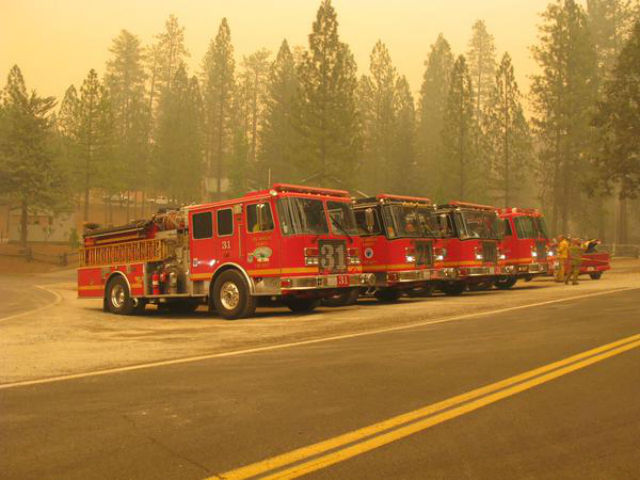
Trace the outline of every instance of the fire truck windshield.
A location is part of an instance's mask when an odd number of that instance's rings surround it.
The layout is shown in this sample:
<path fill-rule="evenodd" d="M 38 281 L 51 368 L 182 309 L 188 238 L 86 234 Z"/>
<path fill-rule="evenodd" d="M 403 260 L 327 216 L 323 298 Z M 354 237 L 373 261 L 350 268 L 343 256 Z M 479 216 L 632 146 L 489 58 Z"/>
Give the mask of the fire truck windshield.
<path fill-rule="evenodd" d="M 537 228 L 538 233 L 538 237 L 546 239 L 550 238 L 548 236 L 546 224 L 544 217 L 539 216 L 537 217 L 533 217 L 533 219 Z"/>
<path fill-rule="evenodd" d="M 323 201 L 315 199 L 300 197 L 283 197 L 278 199 L 277 203 L 277 207 L 282 235 L 306 234 L 315 235 L 325 234 L 329 233 Z"/>
<path fill-rule="evenodd" d="M 515 227 L 517 232 L 518 238 L 525 239 L 535 239 L 539 236 L 537 223 L 533 217 L 527 216 L 520 216 L 514 218 Z"/>
<path fill-rule="evenodd" d="M 398 238 L 409 237 L 413 238 L 420 237 L 433 237 L 436 235 L 435 230 L 435 214 L 431 209 L 407 205 L 386 205 L 383 210 L 383 214 L 386 232 L 388 238 Z"/>
<path fill-rule="evenodd" d="M 497 239 L 500 237 L 499 232 L 498 215 L 494 212 L 479 210 L 461 210 L 461 216 L 463 221 L 460 230 L 460 238 L 464 239 L 468 238 Z"/>
<path fill-rule="evenodd" d="M 345 202 L 327 201 L 327 207 L 333 233 L 338 235 L 342 234 L 346 234 L 347 236 L 358 235 L 358 231 L 355 220 L 354 214 L 350 203 Z"/>

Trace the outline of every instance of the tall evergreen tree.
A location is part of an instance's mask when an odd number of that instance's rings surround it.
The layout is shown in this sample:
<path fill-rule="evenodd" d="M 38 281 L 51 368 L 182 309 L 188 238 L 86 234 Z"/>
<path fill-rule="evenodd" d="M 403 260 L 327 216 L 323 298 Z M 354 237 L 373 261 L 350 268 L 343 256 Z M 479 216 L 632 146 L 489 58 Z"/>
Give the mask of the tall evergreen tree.
<path fill-rule="evenodd" d="M 143 53 L 139 39 L 126 30 L 122 30 L 114 40 L 110 49 L 112 56 L 107 63 L 105 82 L 106 87 L 109 91 L 109 97 L 114 117 L 116 133 L 116 151 L 118 156 L 123 159 L 126 170 L 126 187 L 128 191 L 145 191 L 148 186 L 149 169 L 146 161 L 147 135 L 148 124 L 147 120 L 145 96 L 145 74 L 142 61 Z M 128 194 L 127 199 L 127 220 L 130 216 L 130 198 Z"/>
<path fill-rule="evenodd" d="M 389 52 L 385 44 L 378 40 L 370 55 L 370 73 L 367 79 L 361 79 L 358 91 L 364 135 L 363 142 L 363 169 L 362 176 L 367 181 L 362 187 L 367 191 L 378 192 L 388 188 L 389 176 L 394 174 L 393 157 L 394 153 L 396 128 L 396 89 L 398 77 L 396 70 L 392 64 Z"/>
<path fill-rule="evenodd" d="M 571 217 L 578 209 L 582 178 L 586 168 L 585 156 L 590 134 L 589 125 L 596 93 L 595 70 L 595 54 L 588 30 L 585 12 L 575 0 L 558 0 L 548 6 L 542 15 L 543 23 L 539 28 L 539 44 L 532 48 L 534 58 L 542 69 L 542 73 L 533 77 L 531 91 L 535 113 L 534 124 L 537 130 L 540 155 L 541 188 L 543 203 L 551 206 L 551 225 L 554 232 L 568 230 Z"/>
<path fill-rule="evenodd" d="M 407 78 L 402 76 L 396 81 L 395 90 L 395 104 L 394 108 L 396 115 L 393 136 L 393 164 L 389 174 L 389 182 L 386 186 L 393 192 L 406 192 L 414 194 L 424 193 L 424 187 L 418 180 L 416 174 L 416 117 L 414 100 Z"/>
<path fill-rule="evenodd" d="M 257 162 L 259 143 L 259 131 L 262 127 L 267 81 L 269 73 L 270 64 L 269 60 L 270 52 L 265 49 L 261 49 L 244 58 L 242 65 L 244 70 L 241 76 L 246 99 L 248 123 L 247 135 L 250 146 L 249 155 L 253 171 Z"/>
<path fill-rule="evenodd" d="M 425 63 L 426 67 L 420 92 L 418 107 L 417 137 L 418 167 L 421 172 L 420 179 L 426 189 L 434 193 L 438 197 L 442 196 L 442 185 L 439 166 L 444 160 L 444 147 L 442 143 L 442 131 L 444 127 L 444 120 L 450 86 L 450 78 L 454 60 L 449 44 L 441 33 L 432 47 Z"/>
<path fill-rule="evenodd" d="M 496 73 L 493 87 L 487 101 L 483 118 L 485 136 L 488 146 L 489 157 L 498 192 L 497 204 L 508 207 L 513 205 L 517 194 L 525 180 L 532 156 L 532 147 L 529 129 L 522 109 L 521 96 L 515 77 L 510 55 L 505 52 Z"/>
<path fill-rule="evenodd" d="M 52 134 L 52 112 L 56 100 L 52 97 L 39 97 L 35 91 L 28 93 L 22 74 L 18 66 L 13 66 L 9 73 L 7 83 L 3 92 L 0 120 L 0 189 L 10 200 L 15 201 L 21 208 L 21 244 L 26 245 L 28 238 L 28 220 L 29 210 L 33 208 L 55 209 L 64 203 L 66 187 L 63 172 L 55 160 L 56 154 L 53 149 Z"/>
<path fill-rule="evenodd" d="M 158 129 L 155 156 L 157 160 L 155 167 L 156 184 L 163 186 L 164 191 L 174 204 L 187 203 L 199 200 L 200 181 L 203 172 L 202 163 L 201 136 L 201 101 L 198 83 L 196 78 L 189 79 L 184 65 L 180 65 L 170 86 L 164 90 L 158 110 Z"/>
<path fill-rule="evenodd" d="M 71 185 L 77 194 L 78 188 L 82 184 L 78 169 L 80 152 L 79 147 L 80 102 L 77 90 L 73 84 L 66 91 L 60 106 L 56 121 L 56 124 L 61 142 L 61 148 L 62 160 L 65 164 L 65 170 L 71 174 L 73 178 Z"/>
<path fill-rule="evenodd" d="M 231 153 L 234 133 L 233 97 L 236 89 L 234 72 L 235 68 L 235 63 L 229 27 L 226 18 L 222 19 L 216 38 L 211 42 L 203 62 L 203 74 L 202 83 L 205 123 L 205 151 L 209 177 L 215 178 L 215 196 L 219 198 L 222 194 L 222 179 L 225 172 L 225 166 Z"/>
<path fill-rule="evenodd" d="M 478 191 L 474 191 L 474 179 L 479 178 L 480 172 L 478 168 L 475 143 L 477 123 L 474 115 L 475 107 L 475 100 L 472 83 L 464 56 L 460 55 L 456 60 L 452 69 L 450 87 L 445 115 L 445 121 L 442 133 L 446 157 L 446 161 L 440 167 L 444 169 L 442 176 L 446 181 L 448 195 L 454 195 L 463 200 L 476 200 Z"/>
<path fill-rule="evenodd" d="M 491 93 L 495 78 L 496 56 L 493 36 L 488 33 L 484 20 L 477 20 L 472 28 L 472 34 L 467 55 L 469 70 L 473 85 L 476 97 L 476 103 L 475 114 L 477 119 L 481 118 L 484 107 Z"/>
<path fill-rule="evenodd" d="M 79 118 L 77 123 L 78 131 L 79 162 L 76 169 L 78 173 L 83 193 L 83 221 L 89 221 L 89 213 L 90 191 L 97 186 L 98 182 L 96 175 L 96 152 L 100 143 L 100 107 L 102 86 L 95 70 L 91 69 L 81 87 L 78 109 Z"/>
<path fill-rule="evenodd" d="M 604 88 L 604 101 L 600 103 L 594 124 L 602 130 L 600 137 L 602 141 L 596 157 L 596 164 L 599 169 L 600 177 L 607 188 L 611 190 L 612 186 L 616 186 L 620 200 L 639 197 L 640 189 L 640 121 L 640 42 L 640 21 L 636 21 L 631 38 L 622 50 L 612 76 Z M 620 222 L 618 226 L 617 241 L 624 244 L 628 241 L 626 222 Z M 626 202 L 622 201 L 622 208 L 626 208 Z M 626 216 L 627 212 L 623 210 L 620 214 Z"/>
<path fill-rule="evenodd" d="M 276 58 L 271 67 L 268 80 L 263 127 L 260 132 L 261 144 L 261 150 L 259 158 L 258 175 L 258 185 L 266 185 L 269 178 L 282 182 L 295 181 L 295 168 L 297 164 L 300 141 L 297 128 L 297 108 L 300 90 L 294 58 L 286 40 L 284 40 L 281 45 Z"/>
<path fill-rule="evenodd" d="M 353 182 L 357 159 L 361 146 L 360 126 L 357 113 L 356 94 L 357 82 L 355 61 L 349 47 L 339 39 L 337 16 L 330 0 L 323 0 L 319 8 L 309 36 L 309 50 L 304 52 L 300 72 L 301 87 L 300 116 L 300 128 L 303 142 L 298 169 L 300 176 L 311 173 L 316 183 L 350 186 Z"/>

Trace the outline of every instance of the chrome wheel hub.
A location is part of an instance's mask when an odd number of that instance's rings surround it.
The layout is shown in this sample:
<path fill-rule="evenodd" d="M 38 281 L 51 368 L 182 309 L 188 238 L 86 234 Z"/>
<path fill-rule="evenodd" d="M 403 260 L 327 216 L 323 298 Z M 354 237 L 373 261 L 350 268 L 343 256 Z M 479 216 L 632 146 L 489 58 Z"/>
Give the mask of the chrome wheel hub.
<path fill-rule="evenodd" d="M 126 296 L 124 287 L 118 283 L 112 288 L 111 293 L 111 302 L 113 306 L 117 309 L 121 308 L 124 304 L 126 300 Z"/>
<path fill-rule="evenodd" d="M 228 281 L 222 285 L 220 292 L 220 300 L 224 308 L 228 310 L 232 310 L 237 307 L 240 301 L 240 293 L 237 285 L 234 282 Z"/>

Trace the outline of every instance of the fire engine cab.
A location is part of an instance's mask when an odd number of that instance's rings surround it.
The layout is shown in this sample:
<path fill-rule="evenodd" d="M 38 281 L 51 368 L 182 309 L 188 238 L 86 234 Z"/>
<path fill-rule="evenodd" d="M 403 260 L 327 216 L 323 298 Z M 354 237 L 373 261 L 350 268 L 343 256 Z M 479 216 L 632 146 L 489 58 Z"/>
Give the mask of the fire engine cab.
<path fill-rule="evenodd" d="M 360 253 L 361 248 L 349 195 L 346 191 L 282 184 L 276 184 L 271 189 L 249 193 L 241 198 L 185 207 L 156 214 L 153 218 L 120 227 L 98 228 L 85 233 L 78 276 L 78 295 L 83 298 L 104 298 L 104 309 L 117 314 L 129 314 L 143 311 L 146 304 L 153 303 L 173 311 L 193 311 L 200 303 L 206 303 L 222 317 L 229 319 L 252 316 L 260 299 L 278 300 L 295 312 L 314 310 L 321 298 L 341 291 L 370 285 L 375 277 L 362 272 Z"/>
<path fill-rule="evenodd" d="M 363 239 L 363 256 L 362 261 L 363 271 L 375 275 L 374 296 L 382 302 L 392 302 L 397 300 L 403 291 L 424 286 L 438 275 L 433 263 L 433 244 L 435 236 L 435 210 L 429 198 L 382 194 L 374 197 L 356 200 L 354 206 L 356 220 Z"/>
<path fill-rule="evenodd" d="M 529 282 L 534 276 L 546 274 L 548 270 L 548 255 L 546 226 L 543 215 L 536 209 L 510 208 L 498 209 L 499 216 L 502 222 L 503 234 L 499 263 L 500 273 L 495 282 L 496 287 L 502 289 L 512 288 L 519 278 Z"/>
<path fill-rule="evenodd" d="M 438 205 L 436 209 L 437 226 L 438 230 L 435 251 L 435 267 L 440 270 L 442 279 L 439 283 L 440 288 L 446 295 L 458 295 L 464 292 L 467 286 L 474 286 L 487 285 L 493 282 L 498 269 L 498 244 L 500 239 L 499 220 L 495 207 L 455 201 L 445 205 Z"/>

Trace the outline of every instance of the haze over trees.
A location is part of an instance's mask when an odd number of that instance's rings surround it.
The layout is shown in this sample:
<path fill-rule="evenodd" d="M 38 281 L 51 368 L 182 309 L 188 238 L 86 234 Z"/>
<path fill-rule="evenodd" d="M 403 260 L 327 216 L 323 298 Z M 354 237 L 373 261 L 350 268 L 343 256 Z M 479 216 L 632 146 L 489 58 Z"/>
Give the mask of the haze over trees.
<path fill-rule="evenodd" d="M 110 46 L 110 57 L 103 69 L 89 65 L 87 77 L 70 86 L 59 101 L 28 93 L 18 67 L 12 68 L 0 102 L 0 184 L 3 196 L 25 211 L 38 206 L 61 208 L 72 203 L 80 204 L 84 220 L 111 222 L 111 205 L 124 201 L 129 219 L 149 214 L 148 198 L 165 197 L 171 205 L 228 197 L 277 182 L 299 182 L 374 194 L 382 191 L 429 196 L 437 202 L 459 199 L 503 206 L 543 206 L 553 233 L 570 232 L 613 237 L 606 227 L 615 215 L 618 242 L 629 241 L 630 202 L 637 202 L 639 179 L 638 44 L 638 1 L 625 0 L 552 0 L 540 15 L 538 41 L 530 49 L 539 67 L 529 92 L 520 92 L 509 52 L 496 52 L 493 33 L 481 18 L 471 26 L 467 52 L 453 52 L 445 33 L 434 34 L 433 44 L 420 46 L 424 63 L 423 83 L 413 89 L 393 64 L 394 53 L 381 38 L 372 47 L 368 65 L 357 66 L 350 49 L 340 35 L 339 16 L 330 0 L 322 0 L 309 28 L 308 45 L 292 47 L 285 38 L 275 53 L 261 47 L 243 58 L 235 57 L 231 25 L 222 17 L 197 71 L 188 71 L 185 28 L 173 14 L 149 45 L 143 45 L 135 32 L 119 31 Z M 97 196 L 105 201 L 105 218 L 96 218 L 90 207 Z"/>

